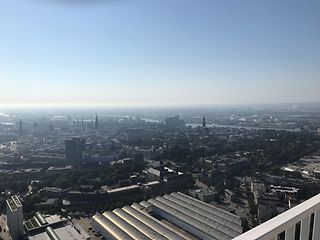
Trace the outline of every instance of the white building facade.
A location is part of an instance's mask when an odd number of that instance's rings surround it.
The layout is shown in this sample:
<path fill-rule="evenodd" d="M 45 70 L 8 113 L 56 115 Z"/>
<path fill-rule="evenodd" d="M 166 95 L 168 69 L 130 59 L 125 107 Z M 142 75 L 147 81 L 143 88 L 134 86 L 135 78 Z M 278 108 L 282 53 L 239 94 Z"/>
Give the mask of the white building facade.
<path fill-rule="evenodd" d="M 9 231 L 13 240 L 19 239 L 19 237 L 23 236 L 24 233 L 23 228 L 23 207 L 20 200 L 19 199 L 16 195 L 14 195 L 6 201 L 7 221 Z"/>
<path fill-rule="evenodd" d="M 297 239 L 302 240 L 309 240 L 310 238 L 313 240 L 320 240 L 320 194 L 315 196 L 279 215 L 262 224 L 239 236 L 232 240 L 276 240 L 280 239 L 280 235 L 284 236 L 285 240 L 293 240 Z"/>

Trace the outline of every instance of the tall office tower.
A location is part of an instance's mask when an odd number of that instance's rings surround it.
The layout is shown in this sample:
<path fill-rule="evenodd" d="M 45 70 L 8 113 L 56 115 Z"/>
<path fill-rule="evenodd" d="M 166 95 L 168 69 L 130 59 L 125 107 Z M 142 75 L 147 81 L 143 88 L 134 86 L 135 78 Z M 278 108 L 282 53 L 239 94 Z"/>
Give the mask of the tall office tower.
<path fill-rule="evenodd" d="M 203 120 L 202 125 L 204 129 L 206 126 L 206 121 L 205 116 L 203 116 Z"/>
<path fill-rule="evenodd" d="M 96 113 L 95 122 L 95 129 L 98 129 L 98 115 Z"/>
<path fill-rule="evenodd" d="M 75 164 L 80 163 L 82 162 L 85 151 L 85 147 L 86 143 L 85 139 L 81 138 L 73 138 L 70 140 L 65 140 L 65 151 L 66 159 L 67 161 Z"/>
<path fill-rule="evenodd" d="M 23 207 L 19 199 L 15 194 L 14 196 L 10 196 L 12 197 L 6 201 L 7 220 L 8 228 L 13 240 L 19 239 L 19 238 L 23 236 L 24 232 L 23 231 Z"/>

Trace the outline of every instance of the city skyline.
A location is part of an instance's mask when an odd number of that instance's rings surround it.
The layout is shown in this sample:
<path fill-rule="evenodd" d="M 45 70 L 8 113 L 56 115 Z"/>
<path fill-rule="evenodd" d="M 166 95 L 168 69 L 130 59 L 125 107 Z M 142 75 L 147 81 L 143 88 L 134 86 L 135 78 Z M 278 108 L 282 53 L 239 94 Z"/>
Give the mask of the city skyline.
<path fill-rule="evenodd" d="M 82 1 L 32 1 L 24 2 L 13 0 L 0 3 L 0 79 L 1 87 L 0 102 L 2 106 L 48 106 L 111 106 L 115 107 L 130 106 L 174 106 L 236 104 L 255 104 L 297 102 L 320 102 L 318 91 L 320 87 L 320 30 L 318 26 L 320 5 L 318 1 L 301 2 L 297 1 L 271 1 L 265 2 L 243 1 L 232 1 L 227 3 L 222 1 L 156 1 L 137 0 L 129 1 L 97 1 L 92 4 L 87 4 Z"/>

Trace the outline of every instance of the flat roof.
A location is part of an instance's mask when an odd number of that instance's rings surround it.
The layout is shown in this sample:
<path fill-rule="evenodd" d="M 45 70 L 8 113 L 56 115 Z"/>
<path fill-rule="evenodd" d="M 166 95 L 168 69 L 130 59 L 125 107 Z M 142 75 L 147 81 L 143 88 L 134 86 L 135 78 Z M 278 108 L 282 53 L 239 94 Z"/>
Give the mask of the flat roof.
<path fill-rule="evenodd" d="M 7 202 L 7 204 L 9 207 L 11 211 L 16 211 L 17 209 L 16 205 L 15 204 L 12 199 L 9 199 L 5 202 Z"/>
<path fill-rule="evenodd" d="M 75 225 L 68 224 L 68 225 L 58 228 L 53 229 L 53 232 L 62 240 L 75 240 L 73 239 L 82 240 L 86 240 L 90 239 L 89 235 L 77 226 Z M 29 240 L 51 240 L 50 236 L 48 235 L 47 231 L 45 231 L 38 234 L 31 236 L 28 237 Z"/>
<path fill-rule="evenodd" d="M 18 206 L 22 206 L 22 205 L 19 198 L 15 195 L 11 197 L 14 202 L 16 204 L 17 208 Z"/>
<path fill-rule="evenodd" d="M 44 217 L 48 224 L 54 224 L 62 221 L 66 221 L 66 219 L 65 218 L 61 218 L 59 215 L 55 214 L 56 215 L 50 215 L 44 216 Z"/>
<path fill-rule="evenodd" d="M 18 207 L 22 207 L 22 205 L 19 199 L 16 195 L 14 195 L 12 196 L 7 201 L 6 199 L 7 204 L 11 211 L 17 211 Z"/>

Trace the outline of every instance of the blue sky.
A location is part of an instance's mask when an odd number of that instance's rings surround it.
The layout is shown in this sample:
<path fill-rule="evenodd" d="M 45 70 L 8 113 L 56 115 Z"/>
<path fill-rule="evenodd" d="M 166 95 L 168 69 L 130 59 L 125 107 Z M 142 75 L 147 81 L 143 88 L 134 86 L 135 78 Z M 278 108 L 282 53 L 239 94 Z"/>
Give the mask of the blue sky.
<path fill-rule="evenodd" d="M 272 0 L 265 1 L 183 0 L 86 0 L 54 0 L 1 0 L 0 8 L 0 104 L 96 104 L 117 106 L 122 105 L 186 105 L 209 104 L 235 104 L 289 102 L 320 102 L 320 1 Z"/>

